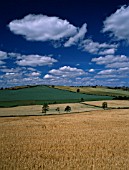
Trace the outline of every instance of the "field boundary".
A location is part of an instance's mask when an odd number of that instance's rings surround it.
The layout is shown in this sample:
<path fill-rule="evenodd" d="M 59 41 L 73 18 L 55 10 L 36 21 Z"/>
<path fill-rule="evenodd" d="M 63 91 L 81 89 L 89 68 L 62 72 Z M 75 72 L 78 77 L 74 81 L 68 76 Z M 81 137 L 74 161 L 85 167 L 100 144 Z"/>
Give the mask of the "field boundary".
<path fill-rule="evenodd" d="M 106 110 L 113 109 L 129 109 L 129 107 L 107 107 Z M 88 106 L 98 107 L 96 108 L 102 108 L 102 106 L 92 105 L 94 104 L 81 103 Z"/>
<path fill-rule="evenodd" d="M 1 116 L 0 114 L 0 118 L 11 117 L 33 117 L 37 116 L 35 117 L 40 116 L 60 116 L 64 115 L 77 114 L 88 112 L 92 112 L 97 111 L 95 112 L 104 110 L 107 111 L 105 110 L 110 110 L 125 109 L 129 109 L 129 107 L 125 107 L 111 108 L 111 107 L 106 109 L 102 109 L 103 108 L 102 107 L 98 107 L 100 108 L 103 110 L 88 110 L 77 112 L 68 112 L 64 113 L 66 112 L 60 113 L 46 114 L 39 114 L 33 115 L 35 114 L 29 115 L 3 115 Z M 89 105 L 92 106 L 94 105 Z"/>

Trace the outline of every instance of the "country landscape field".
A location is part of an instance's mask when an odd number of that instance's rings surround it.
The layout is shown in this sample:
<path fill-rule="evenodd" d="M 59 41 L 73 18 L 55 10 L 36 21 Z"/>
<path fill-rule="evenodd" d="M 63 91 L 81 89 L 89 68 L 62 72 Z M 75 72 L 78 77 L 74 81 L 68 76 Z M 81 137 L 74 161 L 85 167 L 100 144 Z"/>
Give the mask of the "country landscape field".
<path fill-rule="evenodd" d="M 100 86 L 86 86 L 88 87 L 83 86 L 79 87 L 71 86 L 55 86 L 55 88 L 59 89 L 66 90 L 74 92 L 76 92 L 78 88 L 80 91 L 80 93 L 87 94 L 100 95 L 115 96 L 115 97 L 122 96 L 128 96 L 129 98 L 129 89 L 125 90 L 127 89 L 117 88 L 106 87 Z"/>
<path fill-rule="evenodd" d="M 0 144 L 1 148 L 0 161 L 0 170 L 14 169 L 18 169 L 22 170 L 27 169 L 37 170 L 42 169 L 48 170 L 65 169 L 90 170 L 128 170 L 129 168 L 129 113 L 129 109 L 117 109 L 113 110 L 105 110 L 86 112 L 78 114 L 69 114 L 54 116 L 48 116 L 24 117 L 20 117 L 0 118 Z"/>
<path fill-rule="evenodd" d="M 0 170 L 129 170 L 129 0 L 1 0 L 0 3 Z"/>
<path fill-rule="evenodd" d="M 52 88 L 51 86 L 33 86 L 28 88 L 14 89 L 15 90 L 10 89 L 0 90 L 0 107 L 10 107 L 28 105 L 34 105 L 36 104 L 41 105 L 44 103 L 51 103 L 49 104 L 56 103 L 70 103 L 81 102 L 82 99 L 86 101 L 103 100 L 109 99 L 109 100 L 113 98 L 111 96 L 97 95 L 82 94 L 82 93 L 73 92 L 63 89 Z"/>
<path fill-rule="evenodd" d="M 70 87 L 64 87 L 64 90 L 60 85 L 60 88 L 48 86 L 40 86 L 32 87 L 34 86 L 28 88 L 24 87 L 21 87 L 17 89 L 5 89 L 0 91 L 0 147 L 1 145 L 0 154 L 0 169 L 3 170 L 13 169 L 20 170 L 30 169 L 35 170 L 54 170 L 61 169 L 68 170 L 66 169 L 85 170 L 102 170 L 100 169 L 109 170 L 124 170 L 129 169 L 129 164 L 128 160 L 129 156 L 129 100 L 114 100 L 118 92 L 120 96 L 126 92 L 121 89 L 116 91 L 115 89 L 108 89 L 109 93 L 107 96 L 103 95 L 100 88 L 88 87 L 93 92 L 94 88 L 94 94 L 87 94 L 87 92 L 82 91 L 81 87 L 71 87 L 75 90 L 71 92 Z M 50 107 L 46 113 L 42 113 L 42 107 L 45 102 Z M 103 109 L 102 105 L 105 101 L 107 104 L 107 108 Z M 66 106 L 68 106 L 72 109 L 69 112 L 65 111 Z M 102 87 L 106 92 L 107 88 Z M 128 98 L 128 91 L 126 91 L 127 95 Z"/>

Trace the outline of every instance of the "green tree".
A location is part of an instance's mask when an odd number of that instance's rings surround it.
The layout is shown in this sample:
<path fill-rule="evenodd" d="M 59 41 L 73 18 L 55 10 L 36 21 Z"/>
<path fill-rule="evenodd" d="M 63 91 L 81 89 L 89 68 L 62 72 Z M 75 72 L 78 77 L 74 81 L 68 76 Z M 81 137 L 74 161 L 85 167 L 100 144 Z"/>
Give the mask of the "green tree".
<path fill-rule="evenodd" d="M 107 102 L 103 102 L 102 105 L 102 107 L 104 110 L 107 109 Z"/>
<path fill-rule="evenodd" d="M 81 102 L 84 102 L 84 98 L 81 98 Z"/>
<path fill-rule="evenodd" d="M 47 113 L 45 112 L 49 111 L 49 107 L 47 103 L 44 103 L 42 107 L 42 113 Z"/>
<path fill-rule="evenodd" d="M 71 107 L 70 106 L 66 106 L 65 110 L 63 111 L 70 112 L 71 111 Z"/>
<path fill-rule="evenodd" d="M 80 91 L 80 89 L 77 89 L 77 93 L 81 92 Z"/>
<path fill-rule="evenodd" d="M 60 108 L 58 107 L 57 106 L 56 111 L 60 113 Z"/>

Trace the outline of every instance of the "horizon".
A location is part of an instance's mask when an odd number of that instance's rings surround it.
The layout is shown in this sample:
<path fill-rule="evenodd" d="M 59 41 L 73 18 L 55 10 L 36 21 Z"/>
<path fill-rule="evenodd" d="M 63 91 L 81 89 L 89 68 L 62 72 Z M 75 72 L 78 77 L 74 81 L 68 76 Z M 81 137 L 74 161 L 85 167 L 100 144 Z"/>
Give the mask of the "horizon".
<path fill-rule="evenodd" d="M 28 85 L 22 85 L 14 86 L 4 87 L 0 87 L 0 90 L 3 90 L 15 88 L 20 88 L 18 89 L 22 88 L 20 89 L 24 88 L 28 88 L 40 86 L 48 86 L 54 88 L 55 88 L 55 86 L 59 87 L 57 86 L 61 87 L 59 86 L 70 87 L 83 87 L 81 88 L 86 87 L 90 87 L 95 88 L 99 87 L 103 88 L 107 88 L 116 89 L 114 88 L 118 89 L 116 88 L 120 89 L 118 88 L 124 89 L 125 88 L 129 89 L 129 87 L 127 86 L 110 86 L 96 85 L 92 85 L 80 86 L 82 85 L 79 86 L 75 85 L 77 86 L 71 85 L 72 86 L 62 85 L 54 85 L 50 84 L 52 85 L 48 84 L 32 84 Z"/>
<path fill-rule="evenodd" d="M 0 37 L 0 88 L 30 85 L 39 85 L 43 84 L 46 85 L 81 86 L 93 86 L 116 87 L 129 87 L 129 6 L 129 2 L 126 0 L 114 0 L 113 2 L 110 0 L 102 1 L 104 0 L 76 0 L 76 2 L 73 0 L 67 1 L 69 0 L 39 0 L 35 1 L 23 0 L 18 2 L 15 0 L 12 2 L 5 0 L 4 2 L 0 2 Z"/>

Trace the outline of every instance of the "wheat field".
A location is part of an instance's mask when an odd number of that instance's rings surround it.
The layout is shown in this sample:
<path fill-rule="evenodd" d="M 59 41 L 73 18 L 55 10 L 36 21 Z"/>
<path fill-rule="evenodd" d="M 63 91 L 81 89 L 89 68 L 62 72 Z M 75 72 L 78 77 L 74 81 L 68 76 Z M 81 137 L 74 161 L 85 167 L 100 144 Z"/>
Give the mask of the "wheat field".
<path fill-rule="evenodd" d="M 104 110 L 87 112 L 76 114 L 71 114 L 51 116 L 18 117 L 0 118 L 0 169 L 3 170 L 128 170 L 129 168 L 129 109 L 116 109 L 114 110 Z"/>
<path fill-rule="evenodd" d="M 104 102 L 107 102 L 108 106 L 108 107 L 115 108 L 121 108 L 128 107 L 129 109 L 129 100 L 106 100 L 102 101 L 97 101 L 83 102 L 83 103 L 96 106 L 102 106 L 103 101 Z"/>
<path fill-rule="evenodd" d="M 42 105 L 32 105 L 30 106 L 22 106 L 7 108 L 0 108 L 0 117 L 3 116 L 23 116 L 32 115 L 34 116 L 39 115 L 43 115 L 42 110 Z M 49 107 L 49 111 L 47 111 L 47 115 L 58 114 L 62 114 L 67 113 L 64 110 L 67 105 L 71 107 L 71 112 L 69 113 L 81 112 L 95 110 L 99 110 L 102 108 L 98 108 L 88 105 L 87 105 L 80 103 L 67 103 L 63 104 L 50 104 Z M 57 112 L 56 109 L 58 107 L 60 108 L 60 112 Z"/>

